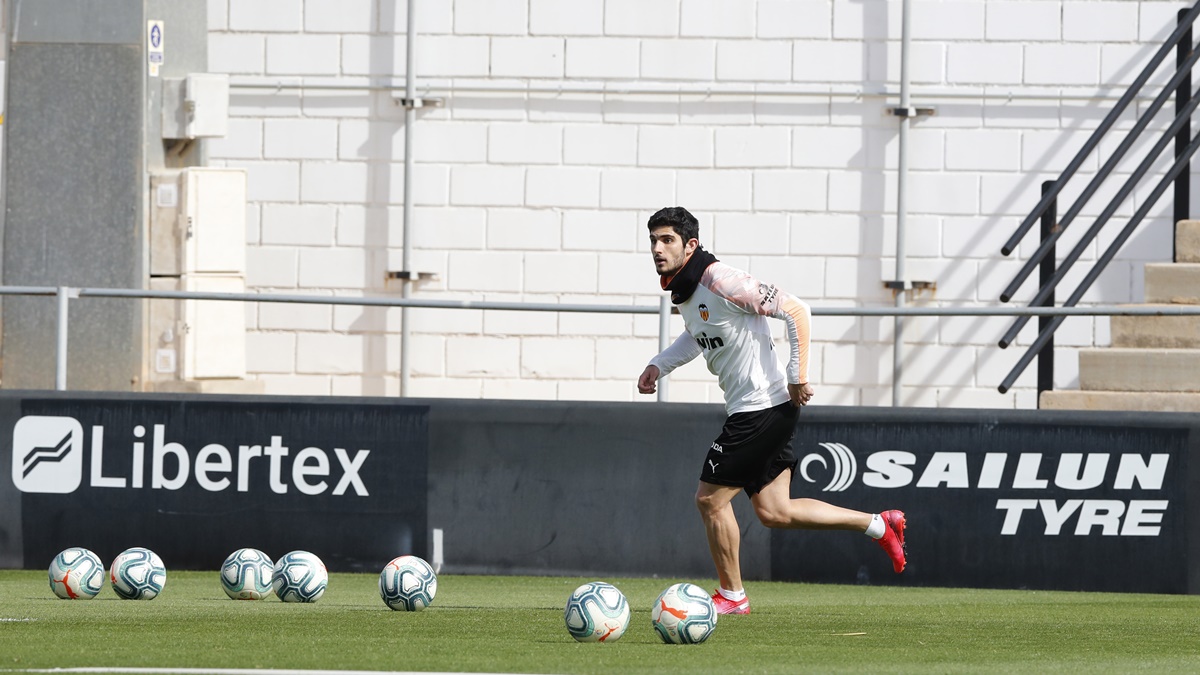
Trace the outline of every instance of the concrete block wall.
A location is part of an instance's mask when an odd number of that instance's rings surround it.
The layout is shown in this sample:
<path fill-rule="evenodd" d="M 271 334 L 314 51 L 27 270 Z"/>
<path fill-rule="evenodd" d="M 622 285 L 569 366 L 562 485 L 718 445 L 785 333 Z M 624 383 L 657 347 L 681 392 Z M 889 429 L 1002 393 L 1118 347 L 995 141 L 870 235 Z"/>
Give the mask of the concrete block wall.
<path fill-rule="evenodd" d="M 882 284 L 895 276 L 897 119 L 886 113 L 900 87 L 900 1 L 889 0 L 413 0 L 418 2 L 416 64 L 423 95 L 445 98 L 444 107 L 421 109 L 414 130 L 413 269 L 438 275 L 416 287 L 416 297 L 657 306 L 661 294 L 650 260 L 644 222 L 660 206 L 684 205 L 700 217 L 702 242 L 718 256 L 819 306 L 891 306 L 892 294 Z M 1116 100 L 1113 87 L 1131 83 L 1187 3 L 1161 0 L 912 0 L 913 104 L 938 110 L 912 123 L 907 228 L 908 278 L 937 282 L 937 291 L 918 293 L 912 301 L 943 306 L 990 306 L 1036 246 L 1036 232 L 1008 259 L 999 248 L 1038 199 L 1040 182 L 1056 177 Z M 232 76 L 230 133 L 207 144 L 212 164 L 246 168 L 249 176 L 248 284 L 251 290 L 341 296 L 398 296 L 403 237 L 404 111 L 398 104 L 406 70 L 405 3 L 401 0 L 209 0 L 210 69 Z M 652 401 L 636 393 L 634 380 L 657 349 L 657 317 L 466 310 L 412 310 L 412 396 Z M 399 309 L 266 305 L 248 306 L 248 370 L 273 394 L 396 395 L 399 390 Z M 1005 396 L 995 390 L 1035 334 L 1031 323 L 1013 349 L 995 346 L 1009 319 L 953 317 L 907 319 L 902 404 L 913 406 L 1035 408 L 1035 376 L 1032 367 Z M 890 405 L 893 320 L 819 316 L 814 319 L 812 374 L 819 404 Z M 1143 265 L 1170 258 L 1170 203 L 1164 199 L 1085 298 L 1090 304 L 1140 302 Z M 1108 344 L 1108 319 L 1076 317 L 1058 331 L 1057 387 L 1078 387 L 1076 349 Z M 671 401 L 720 402 L 715 380 L 699 360 L 672 375 Z M 1066 254 L 1120 185 L 1110 180 L 1059 243 L 1059 257 Z M 1093 154 L 1059 204 L 1073 200 L 1103 161 Z M 1084 265 L 1098 258 L 1124 220 L 1083 251 Z M 1142 187 L 1117 215 L 1129 218 L 1150 187 Z M 1125 130 L 1137 119 L 1132 109 L 1117 124 Z M 1083 267 L 1068 277 L 1068 291 L 1085 274 Z M 1141 155 L 1119 168 L 1128 176 Z M 1033 296 L 1028 282 L 1016 300 Z"/>

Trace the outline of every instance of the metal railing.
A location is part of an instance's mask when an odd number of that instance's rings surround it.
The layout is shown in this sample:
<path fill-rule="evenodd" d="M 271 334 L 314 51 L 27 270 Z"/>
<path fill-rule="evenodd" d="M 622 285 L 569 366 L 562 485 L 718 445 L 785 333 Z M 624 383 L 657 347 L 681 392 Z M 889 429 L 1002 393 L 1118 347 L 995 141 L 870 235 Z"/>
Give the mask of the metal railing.
<path fill-rule="evenodd" d="M 667 296 L 662 296 L 658 305 L 565 304 L 380 297 L 341 297 L 276 294 L 232 293 L 109 288 L 0 286 L 0 295 L 35 296 L 53 296 L 56 306 L 56 346 L 55 389 L 67 390 L 67 365 L 70 300 L 87 298 L 161 299 L 368 306 L 373 307 L 398 307 L 519 311 L 548 311 L 576 313 L 656 314 L 660 316 L 658 341 L 660 351 L 669 344 L 672 307 Z M 1200 316 L 1200 305 L 1158 306 L 1012 307 L 949 306 L 938 307 L 909 305 L 904 307 L 811 307 L 813 316 L 893 317 L 898 316 L 950 317 L 955 316 L 992 316 L 1051 317 L 1060 321 L 1069 316 Z M 666 379 L 659 386 L 659 400 L 666 400 Z"/>
<path fill-rule="evenodd" d="M 1200 3 L 1179 12 L 1177 26 L 1055 181 L 1043 183 L 1042 198 L 1000 250 L 1008 256 L 1037 221 L 1043 220 L 1042 235 L 1039 247 L 1001 294 L 1000 300 L 1007 303 L 1036 267 L 1042 270 L 1040 285 L 1028 307 L 1053 306 L 1055 289 L 1149 170 L 1169 143 L 1175 140 L 1175 161 L 1120 232 L 1065 301 L 1063 307 L 1074 307 L 1103 271 L 1168 188 L 1174 184 L 1174 222 L 1187 218 L 1189 209 L 1190 159 L 1200 147 L 1200 136 L 1191 139 L 1190 117 L 1200 103 L 1200 89 L 1191 95 L 1191 71 L 1200 57 L 1200 51 L 1193 48 L 1192 25 L 1200 14 Z M 1171 96 L 1175 97 L 1176 117 L 1058 267 L 1054 270 L 1055 244 Z M 1059 221 L 1054 222 L 1056 200 L 1088 156 L 1097 146 L 1172 50 L 1176 51 L 1176 71 L 1167 83 Z M 1039 334 L 998 387 L 1001 393 L 1006 393 L 1035 357 L 1052 362 L 1054 333 L 1065 317 L 1057 315 L 1039 324 Z M 1029 320 L 1029 316 L 1020 316 L 998 342 L 1000 348 L 1007 348 Z M 1039 392 L 1053 388 L 1052 370 L 1039 365 Z"/>

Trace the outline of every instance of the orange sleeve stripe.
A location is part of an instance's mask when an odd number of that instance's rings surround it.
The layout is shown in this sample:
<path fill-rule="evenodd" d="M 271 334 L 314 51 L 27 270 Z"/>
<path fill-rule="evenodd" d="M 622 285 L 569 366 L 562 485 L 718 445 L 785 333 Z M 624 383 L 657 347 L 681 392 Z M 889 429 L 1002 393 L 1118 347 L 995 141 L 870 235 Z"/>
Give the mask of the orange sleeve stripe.
<path fill-rule="evenodd" d="M 803 301 L 786 294 L 781 300 L 780 307 L 791 319 L 795 327 L 796 337 L 796 345 L 800 382 L 808 382 L 808 371 L 810 336 L 811 329 L 810 312 L 808 307 Z"/>

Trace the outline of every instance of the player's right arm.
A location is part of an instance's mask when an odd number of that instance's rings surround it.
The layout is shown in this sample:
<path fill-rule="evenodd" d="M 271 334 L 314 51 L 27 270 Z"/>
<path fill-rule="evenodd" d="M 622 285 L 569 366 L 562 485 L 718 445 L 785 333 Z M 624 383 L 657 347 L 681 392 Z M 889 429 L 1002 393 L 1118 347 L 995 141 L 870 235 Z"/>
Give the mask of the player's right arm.
<path fill-rule="evenodd" d="M 675 369 L 689 362 L 701 354 L 702 348 L 686 329 L 670 346 L 651 360 L 642 373 L 638 380 L 638 389 L 640 393 L 647 394 L 655 393 L 657 380 L 667 375 Z"/>

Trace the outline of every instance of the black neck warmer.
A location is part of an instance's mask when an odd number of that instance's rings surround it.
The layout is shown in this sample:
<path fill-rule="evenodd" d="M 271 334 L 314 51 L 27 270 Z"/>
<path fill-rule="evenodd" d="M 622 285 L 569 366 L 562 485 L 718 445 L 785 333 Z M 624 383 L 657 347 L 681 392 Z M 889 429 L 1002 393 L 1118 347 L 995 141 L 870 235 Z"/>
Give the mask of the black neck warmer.
<path fill-rule="evenodd" d="M 713 263 L 719 261 L 713 255 L 701 247 L 697 247 L 681 269 L 671 277 L 663 276 L 659 278 L 664 290 L 670 291 L 672 303 L 678 305 L 687 301 L 693 294 L 706 268 Z"/>

